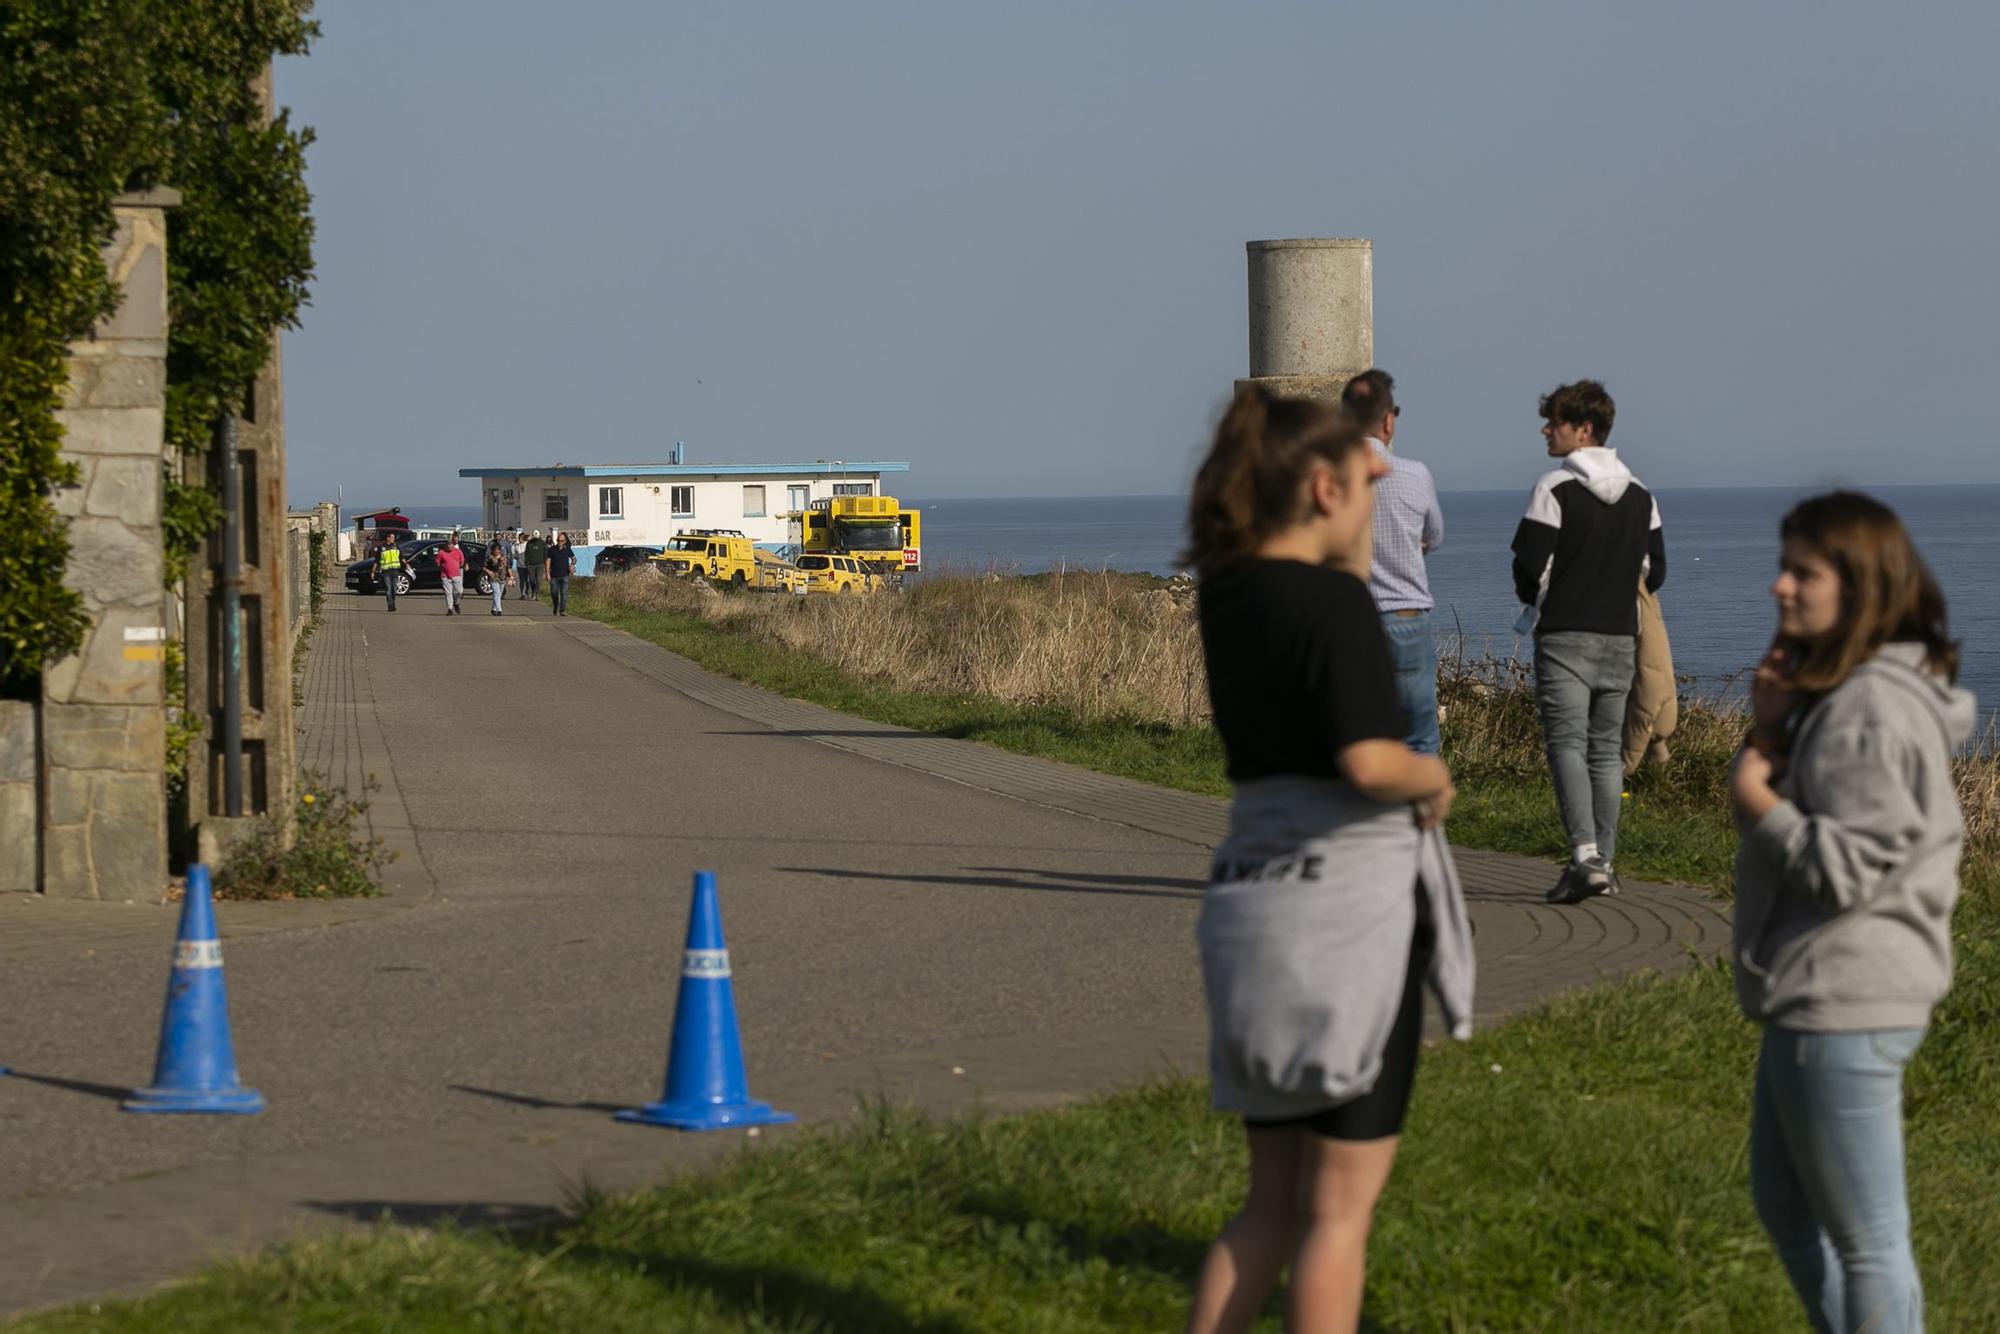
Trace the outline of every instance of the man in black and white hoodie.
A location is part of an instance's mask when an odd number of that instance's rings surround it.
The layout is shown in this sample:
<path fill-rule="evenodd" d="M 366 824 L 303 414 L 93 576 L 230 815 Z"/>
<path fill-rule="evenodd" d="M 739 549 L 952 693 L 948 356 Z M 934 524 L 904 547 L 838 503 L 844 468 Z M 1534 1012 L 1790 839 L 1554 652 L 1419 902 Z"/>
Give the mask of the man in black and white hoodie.
<path fill-rule="evenodd" d="M 1616 405 L 1601 383 L 1582 380 L 1561 386 L 1539 400 L 1547 451 L 1561 465 L 1538 479 L 1512 544 L 1514 583 L 1534 630 L 1536 695 L 1556 796 L 1572 848 L 1572 858 L 1546 899 L 1569 905 L 1620 888 L 1612 865 L 1622 793 L 1622 727 L 1634 675 L 1640 580 L 1656 592 L 1666 577 L 1666 557 L 1660 515 L 1655 499 L 1608 446 Z"/>

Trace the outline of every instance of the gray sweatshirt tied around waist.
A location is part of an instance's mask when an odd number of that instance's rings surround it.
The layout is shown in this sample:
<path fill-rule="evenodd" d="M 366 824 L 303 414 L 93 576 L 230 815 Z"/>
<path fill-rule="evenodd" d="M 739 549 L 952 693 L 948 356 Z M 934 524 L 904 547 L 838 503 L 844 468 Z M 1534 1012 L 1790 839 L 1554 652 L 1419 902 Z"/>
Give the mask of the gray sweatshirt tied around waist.
<path fill-rule="evenodd" d="M 1782 803 L 1743 834 L 1736 864 L 1735 972 L 1738 1000 L 1748 1018 L 1806 1032 L 1843 1032 L 1923 1027 L 1949 986 L 1952 972 L 1950 917 L 1959 892 L 1958 869 L 1965 836 L 1952 768 L 1953 751 L 1972 734 L 1974 698 L 1923 667 L 1922 646 L 1895 642 L 1884 647 L 1808 711 L 1797 729 L 1786 771 L 1776 788 Z"/>
<path fill-rule="evenodd" d="M 1211 1022 L 1210 1067 L 1215 1107 L 1255 1119 L 1285 1119 L 1340 1105 L 1373 1089 L 1400 1003 L 1417 919 L 1415 893 L 1420 880 L 1430 904 L 1436 939 L 1426 979 L 1455 1038 L 1470 1036 L 1474 969 L 1471 935 L 1458 876 L 1441 832 L 1418 830 L 1409 807 L 1367 801 L 1342 782 L 1279 777 L 1238 784 L 1228 839 L 1217 850 L 1197 929 Z"/>

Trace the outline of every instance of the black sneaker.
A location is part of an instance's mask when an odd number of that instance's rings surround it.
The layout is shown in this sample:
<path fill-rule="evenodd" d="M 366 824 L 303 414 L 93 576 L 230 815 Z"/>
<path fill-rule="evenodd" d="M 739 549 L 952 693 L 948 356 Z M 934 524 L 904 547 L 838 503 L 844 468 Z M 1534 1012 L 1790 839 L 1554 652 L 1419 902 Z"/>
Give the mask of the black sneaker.
<path fill-rule="evenodd" d="M 1613 887 L 1613 878 L 1609 870 L 1598 863 L 1573 863 L 1565 867 L 1557 882 L 1545 895 L 1545 902 L 1560 905 L 1573 905 L 1595 896 L 1611 892 Z"/>

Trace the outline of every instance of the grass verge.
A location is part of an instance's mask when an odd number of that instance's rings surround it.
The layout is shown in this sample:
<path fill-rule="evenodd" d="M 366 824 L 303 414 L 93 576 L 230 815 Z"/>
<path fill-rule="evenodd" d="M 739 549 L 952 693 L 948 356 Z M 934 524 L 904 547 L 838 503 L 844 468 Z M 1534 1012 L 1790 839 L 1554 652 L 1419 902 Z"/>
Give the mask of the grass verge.
<path fill-rule="evenodd" d="M 453 1330 L 834 1330 L 899 1331 L 1156 1330 L 1177 1327 L 1202 1248 L 1240 1200 L 1245 1167 L 1240 1129 L 1208 1111 L 1202 1083 L 1182 1080 L 1120 1094 L 1057 1113 L 941 1122 L 877 1107 L 853 1130 L 797 1134 L 705 1174 L 629 1195 L 585 1198 L 562 1223 L 518 1233 L 401 1230 L 315 1240 L 214 1269 L 155 1298 L 28 1319 L 26 1331 Z M 1735 1012 L 1726 974 L 1711 967 L 1669 982 L 1638 978 L 1560 1002 L 1480 1038 L 1427 1053 L 1402 1156 L 1379 1218 L 1370 1271 L 1366 1327 L 1379 1330 L 1803 1330 L 1804 1323 L 1750 1208 L 1744 1148 L 1754 1038 Z M 2000 964 L 1989 946 L 1965 960 L 1959 989 L 1911 1073 L 1909 1146 L 1917 1235 L 1934 1330 L 2000 1328 L 2000 1232 L 1989 1226 L 1988 1184 L 2000 1171 L 2000 1143 L 1989 1133 L 2000 1091 L 1982 1024 L 1993 1017 Z"/>
<path fill-rule="evenodd" d="M 621 1197 L 588 1196 L 559 1224 L 517 1233 L 402 1230 L 311 1241 L 217 1268 L 146 1301 L 59 1312 L 24 1322 L 27 1331 L 439 1330 L 1154 1330 L 1177 1326 L 1202 1248 L 1241 1199 L 1245 1159 L 1238 1127 L 1208 1111 L 1203 1083 L 1176 1080 L 1051 1114 L 942 1122 L 878 1107 L 857 1128 L 780 1137 L 712 1172 Z M 1755 1031 L 1737 1016 L 1725 970 L 1712 964 L 1673 980 L 1635 978 L 1565 999 L 1473 1040 L 1426 1053 L 1408 1134 L 1372 1247 L 1366 1327 L 1378 1330 L 1804 1330 L 1805 1324 L 1749 1205 L 1745 1146 Z M 1979 836 L 1957 925 L 1958 980 L 1909 1076 L 1906 1112 L 1916 1235 L 1933 1330 L 2000 1329 L 2000 1231 L 1990 1227 L 1990 1182 L 2000 1176 L 2000 1053 L 1989 1038 L 2000 1018 L 2000 945 L 1989 844 Z M 1207 728 L 952 693 L 902 691 L 688 611 L 620 607 L 578 597 L 577 608 L 736 678 L 841 710 L 1198 791 L 1224 791 L 1219 750 Z M 1531 737 L 1532 707 L 1503 673 L 1448 678 L 1446 740 L 1464 794 L 1452 830 L 1461 843 L 1560 856 L 1561 835 Z M 1634 784 L 1620 859 L 1630 871 L 1721 884 L 1734 840 L 1715 800 L 1729 717 L 1695 718 L 1673 767 Z"/>

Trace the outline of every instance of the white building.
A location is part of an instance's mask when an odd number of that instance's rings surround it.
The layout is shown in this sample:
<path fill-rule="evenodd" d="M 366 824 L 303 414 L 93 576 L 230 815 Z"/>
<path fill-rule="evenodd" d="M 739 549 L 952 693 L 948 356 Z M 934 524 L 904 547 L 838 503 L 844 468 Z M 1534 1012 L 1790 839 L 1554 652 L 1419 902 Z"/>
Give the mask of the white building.
<path fill-rule="evenodd" d="M 479 480 L 483 526 L 489 529 L 560 530 L 568 532 L 579 556 L 579 573 L 589 573 L 597 550 L 608 545 L 662 545 L 677 533 L 695 528 L 738 529 L 762 547 L 780 551 L 792 542 L 785 516 L 817 500 L 839 495 L 884 495 L 883 474 L 908 472 L 908 463 L 820 461 L 795 464 L 716 464 L 610 465 L 464 468 L 458 475 Z"/>

